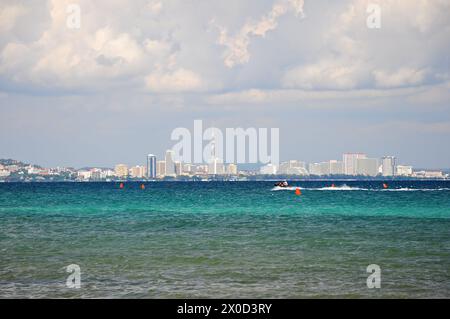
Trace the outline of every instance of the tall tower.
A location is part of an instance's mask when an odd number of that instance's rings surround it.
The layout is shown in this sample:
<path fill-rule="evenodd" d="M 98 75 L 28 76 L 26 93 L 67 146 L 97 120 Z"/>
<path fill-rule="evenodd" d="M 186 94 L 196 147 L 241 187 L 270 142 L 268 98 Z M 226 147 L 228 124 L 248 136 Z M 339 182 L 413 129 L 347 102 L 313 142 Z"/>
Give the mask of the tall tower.
<path fill-rule="evenodd" d="M 210 157 L 208 163 L 208 174 L 213 175 L 222 175 L 225 173 L 224 168 L 223 159 L 222 159 L 217 156 L 216 147 L 216 143 L 214 131 L 212 133 L 211 152 Z"/>
<path fill-rule="evenodd" d="M 152 154 L 148 154 L 147 156 L 146 171 L 147 178 L 156 178 L 156 156 Z"/>
<path fill-rule="evenodd" d="M 386 156 L 382 158 L 382 175 L 385 176 L 393 176 L 395 175 L 395 171 L 396 159 L 394 156 Z"/>
<path fill-rule="evenodd" d="M 175 170 L 174 155 L 174 151 L 172 150 L 168 150 L 166 151 L 165 160 L 165 175 L 168 176 L 174 176 L 176 175 Z"/>
<path fill-rule="evenodd" d="M 357 175 L 357 160 L 359 159 L 363 159 L 367 158 L 367 155 L 363 153 L 345 153 L 344 155 L 343 153 L 344 173 L 346 175 Z"/>

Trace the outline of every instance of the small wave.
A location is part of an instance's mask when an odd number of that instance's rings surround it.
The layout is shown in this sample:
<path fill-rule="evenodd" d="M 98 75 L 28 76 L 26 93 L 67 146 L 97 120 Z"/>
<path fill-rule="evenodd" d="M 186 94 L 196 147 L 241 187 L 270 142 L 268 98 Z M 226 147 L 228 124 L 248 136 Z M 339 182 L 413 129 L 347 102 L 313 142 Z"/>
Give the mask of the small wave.
<path fill-rule="evenodd" d="M 312 190 L 327 190 L 334 191 L 366 191 L 370 189 L 355 187 L 351 187 L 344 184 L 345 185 L 340 186 L 328 187 L 316 188 Z"/>
<path fill-rule="evenodd" d="M 271 191 L 280 191 L 284 190 L 290 191 L 294 191 L 297 189 L 312 191 L 384 191 L 399 192 L 422 191 L 450 191 L 450 188 L 434 188 L 436 189 L 428 188 L 387 188 L 389 189 L 376 188 L 368 189 L 370 188 L 351 187 L 345 184 L 341 186 L 314 188 L 307 188 L 295 186 L 283 187 L 279 187 L 277 186 L 273 187 Z"/>
<path fill-rule="evenodd" d="M 340 186 L 315 188 L 305 188 L 297 186 L 293 186 L 283 187 L 276 186 L 272 188 L 272 191 L 276 191 L 285 190 L 294 191 L 297 189 L 305 190 L 324 191 L 353 191 L 364 190 L 368 190 L 370 189 L 355 187 L 351 187 L 344 184 L 345 185 Z"/>
<path fill-rule="evenodd" d="M 450 188 L 434 188 L 436 189 L 428 188 L 396 188 L 398 189 L 393 188 L 391 189 L 375 189 L 373 190 L 382 191 L 395 191 L 400 192 L 405 191 L 403 192 L 414 191 L 449 191 L 450 189 Z"/>

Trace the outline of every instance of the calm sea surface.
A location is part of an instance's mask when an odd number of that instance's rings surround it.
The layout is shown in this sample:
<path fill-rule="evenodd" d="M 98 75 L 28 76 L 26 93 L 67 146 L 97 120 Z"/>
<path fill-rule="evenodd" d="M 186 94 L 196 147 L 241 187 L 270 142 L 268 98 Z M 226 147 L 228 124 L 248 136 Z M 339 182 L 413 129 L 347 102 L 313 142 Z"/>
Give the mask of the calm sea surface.
<path fill-rule="evenodd" d="M 450 182 L 389 182 L 389 189 L 384 190 L 381 182 L 336 182 L 333 189 L 330 182 L 292 182 L 301 188 L 301 196 L 295 196 L 295 188 L 281 190 L 274 188 L 271 182 L 146 182 L 143 191 L 138 183 L 126 183 L 123 190 L 115 183 L 0 183 L 0 298 L 28 297 L 33 298 L 183 298 L 212 297 L 297 298 L 316 297 L 373 298 L 390 297 L 411 298 L 450 297 Z M 77 263 L 81 269 L 81 289 L 66 288 L 66 266 Z M 371 263 L 381 266 L 381 289 L 368 289 L 366 269 Z"/>

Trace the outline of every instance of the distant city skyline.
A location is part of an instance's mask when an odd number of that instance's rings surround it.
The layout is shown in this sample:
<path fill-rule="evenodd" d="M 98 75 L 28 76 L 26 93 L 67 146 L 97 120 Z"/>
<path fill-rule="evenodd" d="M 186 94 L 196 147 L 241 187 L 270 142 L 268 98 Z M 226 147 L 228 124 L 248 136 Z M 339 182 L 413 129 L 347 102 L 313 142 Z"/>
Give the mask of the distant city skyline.
<path fill-rule="evenodd" d="M 376 157 L 392 154 L 416 167 L 445 168 L 450 167 L 450 63 L 450 1 L 377 0 L 382 25 L 373 27 L 368 22 L 368 2 L 364 0 L 325 1 L 321 0 L 254 0 L 206 1 L 195 4 L 185 1 L 135 0 L 132 5 L 123 0 L 78 1 L 81 23 L 70 20 L 72 0 L 19 2 L 10 0 L 0 2 L 0 157 L 20 159 L 46 166 L 113 166 L 117 163 L 142 163 L 142 155 L 152 151 L 160 159 L 171 145 L 170 134 L 177 127 L 191 127 L 193 120 L 202 119 L 208 127 L 280 128 L 280 160 L 299 159 L 308 162 L 321 162 L 331 159 L 340 159 L 342 152 L 360 151 Z"/>
<path fill-rule="evenodd" d="M 175 163 L 173 150 L 169 149 L 164 151 L 162 156 L 158 156 L 153 154 L 148 154 L 135 161 L 128 162 L 111 159 L 108 161 L 113 164 L 96 165 L 93 163 L 88 163 L 79 166 L 73 165 L 66 165 L 62 163 L 54 162 L 57 164 L 47 165 L 29 160 L 10 157 L 12 156 L 0 156 L 0 159 L 10 159 L 19 161 L 33 165 L 38 165 L 44 167 L 69 167 L 79 169 L 87 167 L 98 168 L 109 168 L 113 169 L 116 165 L 126 165 L 130 167 L 137 165 L 141 165 L 147 170 L 149 166 L 149 157 L 156 167 L 151 169 L 156 171 L 157 163 L 162 160 L 165 161 L 168 156 L 173 164 Z M 357 155 L 363 155 L 361 159 L 366 160 L 376 159 L 382 164 L 383 160 L 392 158 L 393 162 L 392 166 L 401 165 L 410 165 L 422 169 L 450 169 L 450 163 L 446 166 L 439 167 L 417 166 L 411 163 L 415 162 L 408 159 L 400 159 L 396 156 L 392 155 L 375 155 L 357 151 L 359 152 L 345 152 L 333 158 L 315 161 L 310 161 L 300 158 L 282 159 L 278 165 L 291 161 L 300 161 L 306 164 L 321 164 L 319 163 L 338 162 L 344 164 L 346 154 Z M 245 163 L 239 164 L 235 162 L 230 163 L 218 158 L 215 160 L 224 165 L 235 164 L 239 167 L 252 167 L 253 169 L 257 169 L 268 164 L 264 163 Z M 353 171 L 349 170 L 345 171 L 348 175 L 353 175 L 356 171 L 356 167 Z M 207 161 L 200 163 L 192 163 L 192 165 L 209 165 Z M 356 166 L 356 158 L 354 158 L 355 164 L 344 167 Z M 175 172 L 167 172 L 170 174 Z"/>
<path fill-rule="evenodd" d="M 217 157 L 213 149 L 207 163 L 187 163 L 174 159 L 174 150 L 167 150 L 163 159 L 159 160 L 152 154 L 147 154 L 145 165 L 138 165 L 131 166 L 122 163 L 116 164 L 114 168 L 88 167 L 78 169 L 67 167 L 41 167 L 31 163 L 24 163 L 11 160 L 0 159 L 0 182 L 61 181 L 72 181 L 89 182 L 127 180 L 163 180 L 167 179 L 198 180 L 213 180 L 217 178 L 227 180 L 246 180 L 250 176 L 262 178 L 273 177 L 285 178 L 287 176 L 295 178 L 315 178 L 319 177 L 342 178 L 416 178 L 420 179 L 427 178 L 447 179 L 450 174 L 441 170 L 426 170 L 414 169 L 412 165 L 398 165 L 396 156 L 384 156 L 380 159 L 376 158 L 369 158 L 365 153 L 344 153 L 341 160 L 330 160 L 318 163 L 308 163 L 298 160 L 291 160 L 275 164 L 270 163 L 260 167 L 256 170 L 243 169 L 234 163 L 224 163 L 222 159 Z"/>
<path fill-rule="evenodd" d="M 85 165 L 80 167 L 63 165 L 47 166 L 32 162 L 18 159 L 8 158 L 0 158 L 0 160 L 4 160 L 8 159 L 42 167 L 57 167 L 64 168 L 64 167 L 77 169 L 90 168 L 115 169 L 123 167 L 131 168 L 134 167 L 141 167 L 146 170 L 143 176 L 152 178 L 156 173 L 159 164 L 164 162 L 163 170 L 166 175 L 172 175 L 176 174 L 176 167 L 177 163 L 186 164 L 194 166 L 207 166 L 211 167 L 213 171 L 217 170 L 218 165 L 224 166 L 220 170 L 226 171 L 225 166 L 231 164 L 237 167 L 251 167 L 258 169 L 266 166 L 270 171 L 273 167 L 283 169 L 283 165 L 294 163 L 295 168 L 299 165 L 308 171 L 319 169 L 321 164 L 327 164 L 331 173 L 335 171 L 345 175 L 359 175 L 361 168 L 371 170 L 371 161 L 376 161 L 377 170 L 383 166 L 384 168 L 378 172 L 386 176 L 392 175 L 396 166 L 403 166 L 407 164 L 412 167 L 409 161 L 400 161 L 396 156 L 390 155 L 368 157 L 368 154 L 361 152 L 351 152 L 342 153 L 340 158 L 328 159 L 324 161 L 305 161 L 301 159 L 290 159 L 281 161 L 278 163 L 246 163 L 226 162 L 224 159 L 217 157 L 212 153 L 209 159 L 200 163 L 193 163 L 176 160 L 175 153 L 172 149 L 168 149 L 164 152 L 164 156 L 159 157 L 153 154 L 147 154 L 144 161 L 138 161 L 130 163 L 118 162 L 110 166 L 106 165 Z M 427 167 L 416 167 L 422 169 Z M 448 169 L 444 167 L 440 169 Z M 311 166 L 308 169 L 307 165 Z"/>

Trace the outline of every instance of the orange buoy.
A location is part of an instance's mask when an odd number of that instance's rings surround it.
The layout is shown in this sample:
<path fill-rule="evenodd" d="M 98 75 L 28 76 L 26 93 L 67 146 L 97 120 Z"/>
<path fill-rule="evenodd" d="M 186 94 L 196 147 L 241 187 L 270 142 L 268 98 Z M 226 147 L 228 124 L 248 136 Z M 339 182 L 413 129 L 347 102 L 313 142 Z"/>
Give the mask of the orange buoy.
<path fill-rule="evenodd" d="M 119 186 L 121 190 L 122 189 L 124 188 L 124 184 L 122 183 L 121 182 Z"/>
<path fill-rule="evenodd" d="M 388 185 L 385 183 L 383 183 L 383 188 L 386 189 L 388 188 Z"/>
<path fill-rule="evenodd" d="M 145 185 L 144 184 L 140 184 L 142 185 L 140 186 L 143 191 L 145 189 Z"/>
<path fill-rule="evenodd" d="M 299 196 L 302 194 L 300 188 L 296 188 L 295 193 L 298 197 Z"/>

